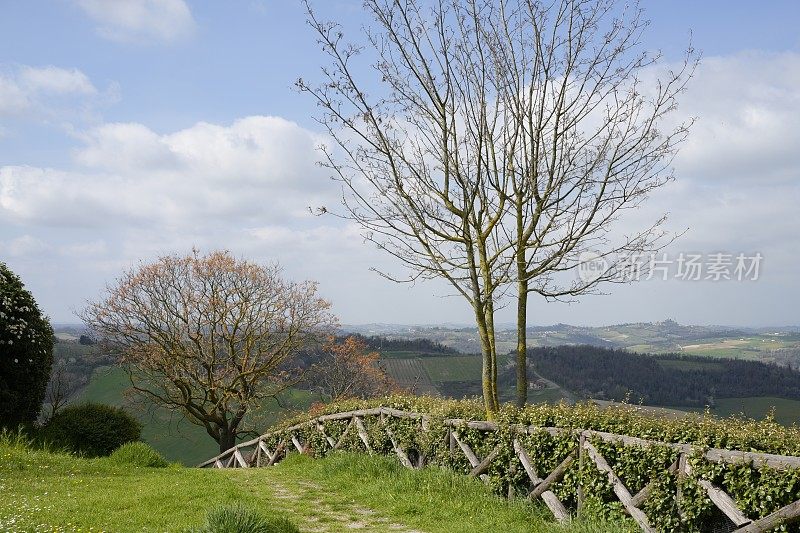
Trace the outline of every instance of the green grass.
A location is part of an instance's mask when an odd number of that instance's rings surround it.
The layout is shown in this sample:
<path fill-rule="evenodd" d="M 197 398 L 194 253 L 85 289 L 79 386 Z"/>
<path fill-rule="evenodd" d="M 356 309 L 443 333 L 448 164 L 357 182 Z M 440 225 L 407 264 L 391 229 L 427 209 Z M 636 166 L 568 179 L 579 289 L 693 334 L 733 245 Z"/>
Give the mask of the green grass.
<path fill-rule="evenodd" d="M 713 414 L 723 417 L 743 414 L 749 418 L 762 419 L 774 408 L 775 421 L 781 424 L 789 426 L 793 424 L 800 426 L 800 401 L 773 397 L 748 397 L 744 398 L 721 398 L 716 400 L 716 405 L 710 410 Z M 682 407 L 678 409 L 697 412 L 704 410 L 697 408 L 686 408 Z"/>
<path fill-rule="evenodd" d="M 95 371 L 88 385 L 74 401 L 89 401 L 124 407 L 137 417 L 143 425 L 142 438 L 166 458 L 169 462 L 180 462 L 187 465 L 195 465 L 219 453 L 218 445 L 202 428 L 189 422 L 173 411 L 153 406 L 143 406 L 138 403 L 131 403 L 130 396 L 126 391 L 130 386 L 126 373 L 119 367 L 102 367 Z M 282 409 L 275 402 L 271 402 L 258 414 L 258 427 L 265 428 L 272 424 L 289 411 Z M 293 405 L 303 409 L 309 406 L 314 399 L 311 393 L 301 390 L 286 391 L 282 398 L 286 404 Z"/>
<path fill-rule="evenodd" d="M 256 469 L 204 470 L 183 467 L 149 468 L 119 465 L 108 459 L 87 459 L 29 449 L 23 444 L 0 438 L 0 489 L 4 496 L 0 501 L 0 530 L 65 532 L 101 530 L 119 532 L 177 531 L 203 525 L 208 510 L 224 505 L 240 503 L 266 516 L 287 517 L 305 531 L 336 532 L 356 528 L 372 532 L 424 530 L 428 532 L 495 531 L 513 532 L 550 531 L 594 532 L 619 530 L 618 525 L 575 522 L 568 527 L 556 526 L 541 506 L 507 501 L 494 496 L 478 481 L 433 468 L 410 472 L 390 458 L 340 454 L 317 460 L 295 455 L 275 467 Z"/>
<path fill-rule="evenodd" d="M 562 388 L 548 387 L 547 388 L 535 390 L 530 388 L 528 391 L 528 403 L 558 403 L 559 401 L 571 399 L 569 396 Z"/>

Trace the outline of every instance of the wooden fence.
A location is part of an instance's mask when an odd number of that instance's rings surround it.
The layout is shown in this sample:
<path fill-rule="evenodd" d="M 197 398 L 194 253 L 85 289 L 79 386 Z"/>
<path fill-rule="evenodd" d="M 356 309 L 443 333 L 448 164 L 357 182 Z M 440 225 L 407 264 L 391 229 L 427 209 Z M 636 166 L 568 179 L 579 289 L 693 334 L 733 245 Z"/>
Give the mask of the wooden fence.
<path fill-rule="evenodd" d="M 655 446 L 670 447 L 678 453 L 678 458 L 667 470 L 680 478 L 693 475 L 688 457 L 701 453 L 704 459 L 713 463 L 745 463 L 757 468 L 766 466 L 777 470 L 800 469 L 800 457 L 718 449 L 708 449 L 688 444 L 667 443 L 592 430 L 516 425 L 510 428 L 514 435 L 521 436 L 544 431 L 554 436 L 574 434 L 577 447 L 551 472 L 538 472 L 527 450 L 517 438 L 513 438 L 513 452 L 519 459 L 532 485 L 527 496 L 530 500 L 540 498 L 559 522 L 570 519 L 570 512 L 550 488 L 564 477 L 566 470 L 576 461 L 581 464 L 591 460 L 600 472 L 606 474 L 616 497 L 633 520 L 646 532 L 656 531 L 641 508 L 653 487 L 652 480 L 635 494 L 631 493 L 603 456 L 590 441 L 597 439 L 626 446 L 645 447 Z M 363 417 L 379 417 L 380 424 L 400 462 L 408 468 L 422 468 L 426 462 L 424 455 L 412 459 L 395 436 L 388 422 L 391 418 L 410 419 L 419 424 L 419 431 L 429 431 L 429 415 L 380 407 L 319 416 L 303 423 L 272 432 L 242 443 L 227 451 L 202 463 L 198 467 L 236 468 L 273 466 L 293 448 L 302 454 L 310 451 L 297 432 L 311 428 L 321 433 L 328 450 L 337 450 L 354 430 L 368 453 L 373 451 Z M 735 526 L 734 531 L 752 533 L 768 531 L 780 525 L 800 519 L 800 499 L 762 518 L 751 520 L 740 509 L 730 495 L 707 480 L 698 477 L 697 482 L 705 491 L 711 501 Z M 499 445 L 484 457 L 479 457 L 458 433 L 463 427 L 488 433 L 499 431 L 498 423 L 445 418 L 443 436 L 452 453 L 463 453 L 472 468 L 468 475 L 488 481 L 487 471 L 501 450 Z M 344 433 L 334 440 L 326 431 L 325 424 L 332 421 L 349 421 Z M 578 510 L 581 506 L 582 488 L 578 486 Z M 272 450 L 267 444 L 267 440 L 279 443 Z M 678 502 L 681 498 L 679 487 Z"/>

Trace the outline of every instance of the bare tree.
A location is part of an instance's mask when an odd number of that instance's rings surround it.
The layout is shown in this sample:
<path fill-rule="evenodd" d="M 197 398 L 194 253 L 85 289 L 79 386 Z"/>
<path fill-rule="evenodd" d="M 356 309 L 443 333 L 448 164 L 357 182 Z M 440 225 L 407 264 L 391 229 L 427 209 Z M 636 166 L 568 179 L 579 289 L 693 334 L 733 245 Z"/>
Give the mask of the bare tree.
<path fill-rule="evenodd" d="M 323 342 L 336 322 L 329 312 L 330 304 L 318 296 L 315 282 L 293 283 L 282 280 L 278 265 L 263 266 L 235 258 L 225 252 L 215 252 L 202 257 L 195 252 L 186 257 L 168 256 L 126 272 L 110 287 L 102 300 L 89 304 L 82 317 L 102 341 L 115 348 L 130 377 L 133 389 L 156 403 L 180 412 L 191 422 L 203 427 L 224 452 L 234 445 L 246 414 L 266 399 L 274 397 L 299 380 L 299 366 L 292 361 L 298 350 Z"/>
<path fill-rule="evenodd" d="M 670 165 L 678 145 L 685 139 L 692 121 L 683 122 L 664 131 L 663 126 L 695 69 L 697 59 L 690 48 L 676 69 L 655 73 L 660 56 L 643 49 L 642 37 L 647 24 L 638 6 L 626 8 L 615 16 L 616 3 L 612 0 L 501 1 L 481 18 L 488 46 L 491 51 L 495 90 L 499 93 L 515 145 L 509 189 L 496 191 L 509 199 L 511 215 L 504 225 L 511 248 L 517 299 L 516 400 L 521 407 L 527 400 L 527 306 L 529 294 L 537 294 L 549 300 L 563 300 L 594 292 L 600 283 L 632 281 L 625 269 L 627 259 L 662 248 L 674 238 L 661 229 L 667 215 L 656 215 L 652 223 L 615 237 L 615 223 L 625 211 L 639 207 L 649 194 L 672 179 Z M 605 267 L 590 276 L 576 277 L 574 270 L 588 260 L 599 262 Z"/>
<path fill-rule="evenodd" d="M 366 342 L 354 336 L 350 336 L 338 343 L 332 338 L 324 348 L 321 359 L 313 368 L 308 380 L 311 385 L 319 388 L 334 401 L 347 398 L 370 398 L 383 396 L 401 389 L 379 364 L 380 354 L 376 352 L 368 352 Z"/>
<path fill-rule="evenodd" d="M 372 76 L 359 79 L 354 63 L 361 49 L 345 42 L 337 25 L 320 21 L 309 7 L 309 21 L 331 63 L 322 70 L 326 81 L 314 87 L 299 79 L 297 88 L 314 96 L 324 113 L 319 118 L 335 141 L 336 148 L 323 147 L 326 164 L 344 186 L 345 216 L 361 224 L 365 238 L 404 263 L 412 271 L 408 279 L 381 273 L 395 282 L 444 277 L 472 306 L 483 354 L 482 382 L 485 406 L 489 417 L 499 408 L 494 316 L 497 293 L 506 279 L 501 267 L 508 244 L 503 242 L 500 224 L 508 205 L 505 197 L 492 192 L 507 187 L 509 151 L 502 146 L 505 135 L 497 93 L 491 89 L 487 44 L 458 4 L 453 12 L 436 8 L 429 17 L 415 2 L 386 2 L 367 0 L 364 7 L 374 16 L 378 30 L 367 37 L 377 59 L 374 66 L 387 94 L 370 98 L 365 90 Z"/>
<path fill-rule="evenodd" d="M 67 370 L 65 361 L 60 360 L 53 365 L 45 396 L 46 415 L 43 411 L 43 417 L 48 420 L 57 414 L 59 410 L 65 406 L 69 401 L 78 391 L 82 385 L 81 381 L 72 373 Z"/>
<path fill-rule="evenodd" d="M 648 250 L 663 244 L 662 218 L 619 241 L 611 238 L 612 225 L 626 209 L 636 207 L 655 189 L 669 180 L 669 163 L 676 147 L 686 134 L 688 123 L 663 133 L 660 129 L 694 68 L 690 53 L 677 71 L 654 77 L 649 74 L 658 58 L 640 49 L 645 23 L 638 8 L 617 12 L 614 0 L 365 0 L 365 7 L 375 20 L 374 29 L 367 30 L 368 50 L 375 58 L 372 74 L 363 74 L 357 63 L 364 48 L 345 43 L 338 25 L 320 21 L 309 7 L 309 21 L 331 63 L 323 69 L 324 83 L 313 87 L 300 79 L 298 88 L 313 95 L 323 111 L 319 119 L 336 143 L 323 148 L 325 163 L 344 186 L 345 216 L 360 223 L 367 238 L 411 268 L 410 279 L 440 277 L 448 280 L 473 308 L 483 353 L 483 394 L 489 416 L 498 407 L 494 312 L 506 293 L 517 290 L 517 401 L 527 401 L 526 332 L 528 294 L 537 293 L 549 299 L 567 298 L 590 292 L 601 282 L 623 280 L 615 255 Z M 579 265 L 582 252 L 597 249 L 610 266 L 592 281 L 568 281 L 563 274 Z"/>

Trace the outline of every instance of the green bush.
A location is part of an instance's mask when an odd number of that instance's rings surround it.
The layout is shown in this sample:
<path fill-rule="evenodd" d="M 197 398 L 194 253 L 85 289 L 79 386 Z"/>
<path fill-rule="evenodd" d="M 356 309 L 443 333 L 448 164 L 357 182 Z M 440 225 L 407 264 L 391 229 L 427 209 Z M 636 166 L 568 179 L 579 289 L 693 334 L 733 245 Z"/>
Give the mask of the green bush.
<path fill-rule="evenodd" d="M 44 398 L 53 360 L 53 331 L 47 318 L 42 314 L 30 292 L 26 290 L 19 277 L 9 270 L 4 263 L 0 262 L 0 427 L 15 427 L 21 424 L 31 424 L 38 418 Z"/>
<path fill-rule="evenodd" d="M 206 523 L 201 528 L 189 530 L 193 533 L 299 533 L 299 529 L 285 517 L 267 517 L 257 512 L 239 505 L 221 506 L 209 512 L 206 519 Z"/>
<path fill-rule="evenodd" d="M 40 432 L 40 438 L 56 447 L 65 449 L 89 457 L 107 456 L 124 444 L 139 440 L 141 436 L 141 424 L 130 414 L 119 408 L 97 403 L 86 403 L 69 406 L 57 412 Z"/>
<path fill-rule="evenodd" d="M 129 442 L 119 447 L 111 454 L 110 459 L 117 463 L 141 467 L 151 467 L 162 468 L 170 465 L 163 456 L 149 445 L 143 442 Z"/>
<path fill-rule="evenodd" d="M 709 447 L 800 456 L 800 428 L 782 426 L 769 419 L 758 421 L 739 417 L 719 418 L 707 414 L 691 415 L 677 419 L 655 416 L 634 406 L 603 408 L 591 403 L 573 404 L 538 404 L 519 409 L 507 404 L 495 415 L 498 431 L 480 431 L 464 424 L 458 428 L 461 440 L 472 448 L 478 457 L 485 457 L 497 449 L 498 453 L 486 472 L 489 486 L 499 494 L 508 494 L 510 487 L 517 494 L 523 494 L 530 489 L 530 481 L 512 447 L 515 439 L 524 446 L 541 477 L 550 472 L 578 447 L 578 433 L 571 431 L 553 435 L 543 430 L 521 434 L 514 432 L 514 425 L 597 430 L 657 441 L 694 444 L 700 450 L 687 457 L 693 472 L 680 480 L 667 469 L 678 459 L 678 451 L 660 444 L 646 447 L 625 446 L 590 436 L 589 440 L 606 460 L 633 495 L 653 480 L 654 484 L 641 508 L 658 531 L 707 531 L 715 528 L 720 516 L 696 480 L 702 476 L 730 494 L 750 519 L 757 519 L 800 499 L 800 468 L 781 471 L 749 464 L 717 464 L 705 460 L 701 451 Z M 459 448 L 450 449 L 442 419 L 483 420 L 485 415 L 481 401 L 396 396 L 374 400 L 348 400 L 318 408 L 315 412 L 282 422 L 281 427 L 290 426 L 318 415 L 382 406 L 429 415 L 428 431 L 421 431 L 417 420 L 392 418 L 388 420 L 395 438 L 411 459 L 424 455 L 429 463 L 467 475 L 473 468 Z M 590 460 L 572 462 L 561 481 L 553 484 L 551 489 L 571 512 L 576 511 L 579 485 L 583 487 L 582 517 L 602 521 L 628 521 L 608 479 Z M 325 421 L 325 434 L 336 441 L 343 437 L 339 450 L 364 453 L 365 447 L 356 431 L 347 431 L 349 419 Z M 379 416 L 361 416 L 373 452 L 393 456 L 394 447 Z M 331 451 L 325 437 L 313 424 L 293 431 L 313 455 L 325 455 Z M 282 435 L 273 434 L 264 440 L 270 449 L 278 448 Z M 789 525 L 781 531 L 800 531 L 800 525 Z M 676 495 L 679 485 L 682 494 L 680 514 Z"/>

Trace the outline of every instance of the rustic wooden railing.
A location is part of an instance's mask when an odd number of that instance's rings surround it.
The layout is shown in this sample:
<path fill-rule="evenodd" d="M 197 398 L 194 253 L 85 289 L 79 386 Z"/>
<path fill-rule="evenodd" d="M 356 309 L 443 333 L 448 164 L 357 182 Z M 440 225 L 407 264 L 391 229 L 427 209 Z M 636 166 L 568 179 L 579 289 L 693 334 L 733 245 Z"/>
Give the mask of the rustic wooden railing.
<path fill-rule="evenodd" d="M 519 459 L 532 485 L 527 497 L 532 500 L 540 498 L 560 523 L 570 519 L 570 513 L 550 488 L 563 478 L 569 466 L 576 460 L 581 464 L 588 460 L 593 462 L 599 470 L 607 475 L 614 493 L 632 519 L 646 532 L 656 532 L 641 508 L 653 487 L 653 480 L 633 495 L 590 440 L 595 439 L 629 446 L 646 447 L 655 446 L 670 447 L 678 453 L 678 458 L 667 470 L 681 478 L 693 473 L 687 458 L 699 453 L 707 461 L 726 464 L 745 463 L 757 468 L 766 466 L 777 470 L 800 469 L 800 457 L 720 449 L 706 449 L 695 445 L 668 443 L 592 430 L 516 425 L 510 428 L 514 435 L 524 435 L 544 431 L 555 436 L 572 433 L 576 438 L 576 448 L 551 472 L 546 474 L 537 472 L 527 451 L 518 439 L 513 438 L 513 452 Z M 374 452 L 362 417 L 380 417 L 381 427 L 391 442 L 394 452 L 402 464 L 408 468 L 421 468 L 426 464 L 424 455 L 413 462 L 396 438 L 387 422 L 389 418 L 411 419 L 420 422 L 420 430 L 427 431 L 431 419 L 428 415 L 389 408 L 375 408 L 323 415 L 296 425 L 265 434 L 240 444 L 202 463 L 197 467 L 242 468 L 273 466 L 293 447 L 301 454 L 309 451 L 297 434 L 298 430 L 312 427 L 319 432 L 330 450 L 339 449 L 348 435 L 354 430 L 368 453 Z M 735 532 L 752 533 L 768 531 L 780 525 L 800 519 L 800 499 L 761 518 L 752 521 L 740 509 L 730 495 L 707 480 L 698 478 L 697 482 L 705 491 L 711 501 L 736 527 Z M 445 438 L 451 452 L 459 450 L 465 456 L 472 468 L 468 475 L 488 481 L 487 470 L 500 451 L 499 446 L 483 458 L 479 458 L 458 432 L 464 428 L 493 433 L 500 429 L 496 422 L 444 419 Z M 336 441 L 325 430 L 325 422 L 347 420 L 349 424 Z M 276 449 L 270 449 L 265 441 L 277 439 Z M 579 484 L 578 495 L 578 509 L 581 505 L 582 491 Z"/>

